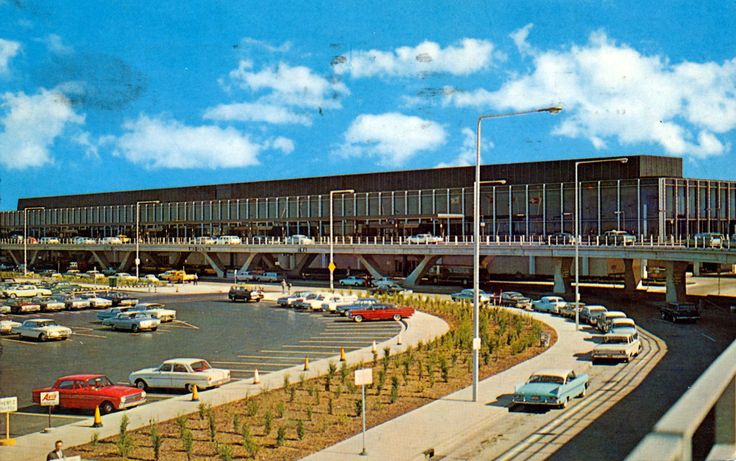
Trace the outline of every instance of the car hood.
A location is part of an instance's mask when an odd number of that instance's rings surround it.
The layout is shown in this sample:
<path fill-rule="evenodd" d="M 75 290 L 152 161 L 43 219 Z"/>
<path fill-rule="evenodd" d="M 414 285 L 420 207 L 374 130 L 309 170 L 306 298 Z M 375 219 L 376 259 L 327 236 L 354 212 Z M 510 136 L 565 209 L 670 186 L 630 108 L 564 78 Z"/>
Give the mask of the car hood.
<path fill-rule="evenodd" d="M 551 396 L 556 395 L 557 390 L 560 385 L 552 383 L 527 383 L 517 388 L 516 393 L 534 395 L 540 395 Z"/>
<path fill-rule="evenodd" d="M 132 372 L 130 375 L 132 376 L 134 375 L 149 374 L 154 373 L 158 371 L 158 367 L 155 367 L 151 368 L 146 368 Z"/>

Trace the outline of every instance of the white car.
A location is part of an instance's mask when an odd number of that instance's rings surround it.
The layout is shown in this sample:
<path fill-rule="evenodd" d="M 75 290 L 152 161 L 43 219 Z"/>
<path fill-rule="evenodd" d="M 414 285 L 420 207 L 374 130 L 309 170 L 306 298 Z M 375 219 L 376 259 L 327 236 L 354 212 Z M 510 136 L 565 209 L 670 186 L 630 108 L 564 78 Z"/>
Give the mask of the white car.
<path fill-rule="evenodd" d="M 216 239 L 212 237 L 208 236 L 199 236 L 201 237 L 196 237 L 193 241 L 194 244 L 201 245 L 207 245 L 214 244 L 216 243 Z"/>
<path fill-rule="evenodd" d="M 52 294 L 51 290 L 40 288 L 34 285 L 15 285 L 6 288 L 2 290 L 3 297 L 11 298 L 28 297 L 47 296 L 51 296 Z"/>
<path fill-rule="evenodd" d="M 617 330 L 611 330 L 611 332 L 602 336 L 602 343 L 597 345 L 592 352 L 591 356 L 594 363 L 601 360 L 623 360 L 628 362 L 639 354 L 643 348 L 639 338 L 636 328 L 620 328 Z"/>
<path fill-rule="evenodd" d="M 255 281 L 258 275 L 248 271 L 237 271 L 235 274 L 235 281 L 240 282 Z"/>
<path fill-rule="evenodd" d="M 140 277 L 140 281 L 144 282 L 145 283 L 157 283 L 161 281 L 153 274 L 147 274 L 145 275 Z"/>
<path fill-rule="evenodd" d="M 72 333 L 72 329 L 57 324 L 55 320 L 51 319 L 30 319 L 25 321 L 19 326 L 12 328 L 11 333 L 20 335 L 21 337 L 34 338 L 40 341 L 47 341 L 53 339 L 64 340 L 70 337 Z"/>
<path fill-rule="evenodd" d="M 56 237 L 42 237 L 38 240 L 40 244 L 60 244 L 60 240 Z"/>
<path fill-rule="evenodd" d="M 105 237 L 101 239 L 100 243 L 103 244 L 110 244 L 112 245 L 117 244 L 121 244 L 123 243 L 121 238 L 117 237 Z"/>
<path fill-rule="evenodd" d="M 93 238 L 89 237 L 78 236 L 73 239 L 73 243 L 77 245 L 92 245 L 97 244 L 97 240 Z"/>
<path fill-rule="evenodd" d="M 559 313 L 561 309 L 565 307 L 567 303 L 564 299 L 558 296 L 545 296 L 537 300 L 532 302 L 532 310 L 540 312 L 547 312 L 555 314 Z"/>
<path fill-rule="evenodd" d="M 296 302 L 300 302 L 312 292 L 310 291 L 297 291 L 291 294 L 277 298 L 276 302 L 279 306 L 284 307 L 289 307 Z"/>
<path fill-rule="evenodd" d="M 610 322 L 608 327 L 608 331 L 614 333 L 618 331 L 622 331 L 622 329 L 631 329 L 636 330 L 636 325 L 634 320 L 630 318 L 613 318 Z"/>
<path fill-rule="evenodd" d="M 11 333 L 12 329 L 21 326 L 21 323 L 10 320 L 0 320 L 0 334 L 2 334 L 7 335 Z"/>
<path fill-rule="evenodd" d="M 100 297 L 94 293 L 85 293 L 80 295 L 80 298 L 88 300 L 91 308 L 96 309 L 108 308 L 112 307 L 112 300 Z"/>
<path fill-rule="evenodd" d="M 336 312 L 338 306 L 345 306 L 353 304 L 358 298 L 355 296 L 350 296 L 330 295 L 321 305 L 319 310 L 326 312 Z"/>
<path fill-rule="evenodd" d="M 238 245 L 242 244 L 242 240 L 240 237 L 236 236 L 228 235 L 223 235 L 225 236 L 220 236 L 216 241 L 215 243 L 219 245 Z"/>
<path fill-rule="evenodd" d="M 132 372 L 129 376 L 129 382 L 141 389 L 156 388 L 184 389 L 188 392 L 192 392 L 194 384 L 199 389 L 205 389 L 219 386 L 230 381 L 230 370 L 212 368 L 206 360 L 194 358 L 179 358 L 164 361 L 160 366 L 153 368 L 148 368 Z"/>
<path fill-rule="evenodd" d="M 305 235 L 301 234 L 296 234 L 285 238 L 285 244 L 306 245 L 310 245 L 315 244 L 315 240 Z"/>
<path fill-rule="evenodd" d="M 138 280 L 135 276 L 128 273 L 116 273 L 114 276 L 120 280 L 130 281 L 133 282 Z"/>
<path fill-rule="evenodd" d="M 155 318 L 159 319 L 162 323 L 171 322 L 176 319 L 176 310 L 167 308 L 165 308 L 164 304 L 158 303 L 139 303 L 128 312 L 139 311 L 144 312 L 150 315 Z"/>
<path fill-rule="evenodd" d="M 438 236 L 434 236 L 428 233 L 418 234 L 411 236 L 406 239 L 407 243 L 419 244 L 442 243 L 443 239 Z"/>

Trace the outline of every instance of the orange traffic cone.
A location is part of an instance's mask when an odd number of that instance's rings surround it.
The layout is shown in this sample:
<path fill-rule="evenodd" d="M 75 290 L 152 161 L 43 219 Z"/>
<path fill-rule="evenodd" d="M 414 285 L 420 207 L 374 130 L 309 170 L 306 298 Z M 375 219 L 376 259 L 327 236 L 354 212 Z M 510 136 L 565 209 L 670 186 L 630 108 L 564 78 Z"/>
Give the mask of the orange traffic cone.
<path fill-rule="evenodd" d="M 345 353 L 344 348 L 345 347 L 341 347 L 340 350 L 340 361 L 342 362 L 346 361 Z"/>
<path fill-rule="evenodd" d="M 258 370 L 256 369 L 255 368 L 254 373 L 253 384 L 259 384 L 261 383 Z"/>
<path fill-rule="evenodd" d="M 304 365 L 304 366 L 303 370 L 305 371 L 309 370 L 309 360 L 308 356 L 305 356 Z"/>
<path fill-rule="evenodd" d="M 199 401 L 198 390 L 196 384 L 192 386 L 192 396 L 191 401 Z"/>
<path fill-rule="evenodd" d="M 92 427 L 97 428 L 101 427 L 103 426 L 100 413 L 99 406 L 96 406 L 95 411 L 94 417 L 94 421 Z"/>

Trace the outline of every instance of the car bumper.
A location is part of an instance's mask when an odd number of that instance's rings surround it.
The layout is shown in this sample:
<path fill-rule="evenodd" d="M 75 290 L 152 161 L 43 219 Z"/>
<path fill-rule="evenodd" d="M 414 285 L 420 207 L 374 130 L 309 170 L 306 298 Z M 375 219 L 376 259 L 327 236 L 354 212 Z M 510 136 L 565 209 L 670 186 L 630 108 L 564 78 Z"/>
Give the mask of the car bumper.
<path fill-rule="evenodd" d="M 541 397 L 535 400 L 533 397 L 527 398 L 528 397 L 520 398 L 516 398 L 516 397 L 512 399 L 512 404 L 521 405 L 526 405 L 549 406 L 556 406 L 562 404 L 556 399 L 549 399 L 545 397 Z"/>
<path fill-rule="evenodd" d="M 144 397 L 141 399 L 129 402 L 127 401 L 119 405 L 119 409 L 125 409 L 130 408 L 146 403 L 146 398 Z"/>
<path fill-rule="evenodd" d="M 624 360 L 630 357 L 626 352 L 593 352 L 591 355 L 592 359 L 597 360 Z"/>

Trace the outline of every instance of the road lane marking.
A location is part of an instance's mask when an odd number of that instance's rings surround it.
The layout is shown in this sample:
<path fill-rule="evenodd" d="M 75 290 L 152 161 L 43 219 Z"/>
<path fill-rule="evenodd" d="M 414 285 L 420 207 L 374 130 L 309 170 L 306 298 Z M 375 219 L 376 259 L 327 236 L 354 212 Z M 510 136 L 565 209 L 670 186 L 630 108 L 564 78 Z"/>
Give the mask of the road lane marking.
<path fill-rule="evenodd" d="M 253 369 L 230 369 L 229 371 L 232 373 L 246 373 L 251 374 L 255 372 L 255 368 Z M 272 371 L 264 370 L 263 371 L 259 370 L 259 374 L 268 374 L 272 373 Z"/>
<path fill-rule="evenodd" d="M 706 333 L 701 333 L 701 335 L 707 339 L 708 339 L 713 342 L 717 342 L 716 339 L 715 339 L 710 336 L 705 334 Z"/>
<path fill-rule="evenodd" d="M 254 359 L 282 360 L 291 361 L 292 361 L 296 359 L 296 357 L 285 357 L 269 356 L 247 355 L 238 355 L 237 357 L 241 358 Z"/>
<path fill-rule="evenodd" d="M 328 346 L 306 345 L 285 345 L 282 347 L 289 348 L 305 348 L 305 349 L 309 348 L 322 349 L 326 349 L 339 350 L 341 346 Z"/>
<path fill-rule="evenodd" d="M 272 367 L 288 367 L 300 364 L 302 361 L 298 361 L 291 363 L 276 363 L 262 362 L 256 361 L 254 362 L 212 362 L 219 364 L 232 364 L 248 366 L 249 365 L 261 366 Z"/>
<path fill-rule="evenodd" d="M 300 340 L 299 343 L 306 343 L 329 344 L 334 344 L 338 345 L 345 344 L 361 344 L 370 345 L 372 341 L 368 340 L 351 340 L 347 339 L 343 340 L 336 339 L 326 338 L 324 339 L 320 339 Z"/>
<path fill-rule="evenodd" d="M 291 351 L 269 350 L 262 350 L 260 352 L 269 353 L 273 353 L 294 354 L 302 354 L 303 352 L 295 351 Z M 333 353 L 315 351 L 317 352 L 310 352 L 311 354 L 320 355 L 324 355 L 331 356 L 336 355 Z M 292 346 L 295 347 L 299 347 L 297 346 Z"/>
<path fill-rule="evenodd" d="M 2 340 L 15 342 L 17 343 L 31 345 L 35 345 L 37 346 L 41 344 L 39 343 L 33 342 L 20 340 L 18 339 L 5 338 L 1 338 Z"/>

